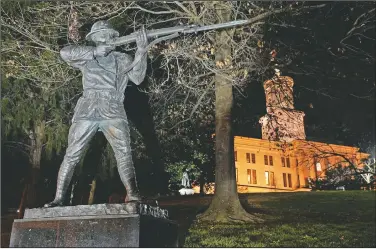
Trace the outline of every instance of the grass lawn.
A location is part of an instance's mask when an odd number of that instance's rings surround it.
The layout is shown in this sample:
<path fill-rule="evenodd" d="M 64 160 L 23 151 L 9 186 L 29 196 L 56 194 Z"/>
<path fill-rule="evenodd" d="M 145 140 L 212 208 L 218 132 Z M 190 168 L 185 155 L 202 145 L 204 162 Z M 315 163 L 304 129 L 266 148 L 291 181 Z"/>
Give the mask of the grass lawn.
<path fill-rule="evenodd" d="M 375 239 L 376 235 L 375 215 L 376 193 L 365 191 L 329 191 L 325 192 L 270 193 L 240 195 L 241 202 L 248 212 L 258 213 L 266 222 L 255 225 L 247 223 L 241 224 L 213 224 L 203 223 L 194 220 L 197 213 L 207 208 L 211 197 L 186 197 L 185 201 L 166 204 L 165 208 L 169 210 L 172 218 L 178 220 L 181 225 L 181 231 L 180 246 L 187 247 L 376 247 Z"/>

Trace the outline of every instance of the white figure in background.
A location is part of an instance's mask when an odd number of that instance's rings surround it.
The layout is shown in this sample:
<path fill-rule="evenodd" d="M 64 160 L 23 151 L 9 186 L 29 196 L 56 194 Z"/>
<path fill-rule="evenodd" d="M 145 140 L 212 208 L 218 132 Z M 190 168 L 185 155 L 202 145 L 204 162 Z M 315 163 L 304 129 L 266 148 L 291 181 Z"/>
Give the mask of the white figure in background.
<path fill-rule="evenodd" d="M 191 188 L 190 184 L 189 175 L 188 177 L 188 172 L 186 169 L 183 173 L 182 181 L 181 186 L 182 184 L 183 188 L 179 190 L 180 195 L 192 195 L 194 194 L 194 190 Z"/>
<path fill-rule="evenodd" d="M 182 183 L 181 185 L 185 188 L 189 188 L 190 187 L 190 183 L 188 174 L 187 170 L 183 172 Z"/>

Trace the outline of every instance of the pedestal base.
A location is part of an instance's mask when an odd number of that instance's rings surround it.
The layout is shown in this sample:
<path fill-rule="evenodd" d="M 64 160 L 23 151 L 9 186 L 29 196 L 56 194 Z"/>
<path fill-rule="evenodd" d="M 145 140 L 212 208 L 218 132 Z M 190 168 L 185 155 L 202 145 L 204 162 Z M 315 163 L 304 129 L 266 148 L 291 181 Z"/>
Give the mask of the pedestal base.
<path fill-rule="evenodd" d="M 183 188 L 179 190 L 180 195 L 194 195 L 194 190 L 192 189 L 187 188 Z"/>
<path fill-rule="evenodd" d="M 19 219 L 14 221 L 11 235 L 10 247 L 177 247 L 178 235 L 177 223 L 160 216 L 157 208 L 150 207 L 143 210 L 139 206 L 135 208 L 128 204 L 98 204 L 100 205 L 66 207 L 44 208 L 26 210 L 24 219 Z M 75 214 L 71 216 L 66 216 L 70 213 Z M 101 214 L 106 211 L 110 214 Z M 150 212 L 144 210 L 155 210 Z M 84 215 L 85 211 L 89 215 Z"/>

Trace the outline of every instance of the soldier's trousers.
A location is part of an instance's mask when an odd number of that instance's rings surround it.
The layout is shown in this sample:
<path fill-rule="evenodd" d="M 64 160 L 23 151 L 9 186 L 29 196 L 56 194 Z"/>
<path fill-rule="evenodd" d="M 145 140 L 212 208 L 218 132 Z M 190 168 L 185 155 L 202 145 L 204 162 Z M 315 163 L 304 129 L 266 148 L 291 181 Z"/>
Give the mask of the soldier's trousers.
<path fill-rule="evenodd" d="M 127 120 L 121 119 L 117 119 L 113 120 L 102 120 L 98 121 L 88 120 L 80 120 L 76 121 L 71 125 L 68 138 L 68 147 L 58 175 L 57 187 L 55 201 L 63 201 L 65 195 L 73 174 L 75 166 L 77 165 L 84 151 L 85 147 L 99 129 L 103 132 L 106 138 L 110 144 L 114 152 L 120 177 L 127 191 L 128 198 L 134 196 L 138 196 L 138 190 L 136 182 L 135 173 L 131 152 L 129 128 Z"/>

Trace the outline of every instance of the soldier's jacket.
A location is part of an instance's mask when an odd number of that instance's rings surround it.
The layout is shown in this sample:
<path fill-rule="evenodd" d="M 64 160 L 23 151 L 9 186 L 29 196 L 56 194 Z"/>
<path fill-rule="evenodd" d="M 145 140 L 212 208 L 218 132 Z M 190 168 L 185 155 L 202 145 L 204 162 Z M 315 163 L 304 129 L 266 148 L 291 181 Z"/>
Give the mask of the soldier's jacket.
<path fill-rule="evenodd" d="M 81 70 L 82 73 L 83 95 L 78 101 L 75 108 L 75 113 L 72 122 L 83 119 L 87 120 L 120 119 L 126 119 L 125 111 L 123 106 L 124 92 L 127 86 L 129 80 L 138 85 L 143 81 L 146 71 L 146 54 L 132 70 L 127 73 L 121 72 L 134 61 L 128 54 L 113 51 L 105 57 L 94 57 L 94 53 L 95 47 L 87 46 L 66 46 L 60 52 L 61 58 L 70 65 Z"/>

